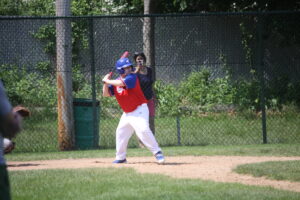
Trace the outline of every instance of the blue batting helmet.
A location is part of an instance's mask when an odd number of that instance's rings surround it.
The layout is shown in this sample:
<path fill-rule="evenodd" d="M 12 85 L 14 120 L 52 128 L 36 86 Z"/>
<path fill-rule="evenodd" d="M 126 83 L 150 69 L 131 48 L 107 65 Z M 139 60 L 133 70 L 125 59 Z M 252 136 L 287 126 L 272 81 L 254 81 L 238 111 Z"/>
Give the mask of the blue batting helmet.
<path fill-rule="evenodd" d="M 129 66 L 133 66 L 132 65 L 131 61 L 127 58 L 122 58 L 117 61 L 115 66 L 118 73 L 120 74 L 124 74 L 125 72 L 123 68 L 125 68 Z"/>

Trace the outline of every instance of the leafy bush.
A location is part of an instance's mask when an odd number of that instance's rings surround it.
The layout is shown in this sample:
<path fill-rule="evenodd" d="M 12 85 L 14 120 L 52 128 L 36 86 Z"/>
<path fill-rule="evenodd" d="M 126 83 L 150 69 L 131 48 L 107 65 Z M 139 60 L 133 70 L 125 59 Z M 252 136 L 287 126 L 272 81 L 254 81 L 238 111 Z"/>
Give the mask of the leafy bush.
<path fill-rule="evenodd" d="M 170 84 L 165 84 L 161 81 L 156 81 L 154 87 L 155 92 L 157 101 L 158 103 L 158 107 L 157 114 L 160 115 L 175 116 L 179 114 L 180 112 L 179 108 L 180 104 L 180 94 L 178 90 L 174 85 Z"/>
<path fill-rule="evenodd" d="M 7 91 L 8 96 L 13 105 L 22 104 L 28 107 L 34 112 L 37 110 L 39 111 L 33 115 L 40 116 L 43 114 L 43 118 L 54 114 L 55 117 L 57 102 L 57 88 L 55 72 L 51 67 L 50 63 L 46 62 L 41 62 L 34 67 L 34 71 L 27 71 L 25 67 L 20 67 L 13 65 L 2 65 L 0 69 L 0 76 L 4 83 Z M 76 65 L 72 68 L 73 96 L 75 98 L 92 98 L 92 87 L 91 83 L 85 74 L 80 70 L 81 66 Z M 100 100 L 101 117 L 115 117 L 116 115 L 121 113 L 120 108 L 115 98 L 102 98 L 102 85 L 100 76 L 96 76 L 96 93 L 98 93 L 97 99 Z"/>
<path fill-rule="evenodd" d="M 267 87 L 268 92 L 267 101 L 267 106 L 273 109 L 283 110 L 283 105 L 293 104 L 298 106 L 299 108 L 300 106 L 300 81 L 295 81 L 291 80 L 287 74 L 283 74 L 272 79 Z"/>
<path fill-rule="evenodd" d="M 233 81 L 230 75 L 226 75 L 222 78 L 217 78 L 213 79 L 210 70 L 205 68 L 200 71 L 193 72 L 184 80 L 176 86 L 169 84 L 165 84 L 160 81 L 156 82 L 155 87 L 158 103 L 157 109 L 159 115 L 165 115 L 169 116 L 180 115 L 195 115 L 197 116 L 202 113 L 211 112 L 226 112 L 236 110 L 242 113 L 255 112 L 261 111 L 261 102 L 260 98 L 261 88 L 261 83 L 255 70 L 250 71 L 251 77 L 248 79 L 241 79 Z M 266 109 L 276 111 L 281 111 L 284 105 L 296 105 L 300 106 L 300 81 L 294 83 L 287 78 L 283 76 L 266 83 L 265 90 L 265 103 Z"/>
<path fill-rule="evenodd" d="M 239 80 L 234 83 L 233 87 L 235 88 L 236 92 L 233 98 L 233 102 L 237 109 L 241 111 L 244 110 L 249 110 L 256 111 L 260 110 L 260 101 L 259 97 L 260 93 L 260 84 L 258 80 L 254 79 L 250 81 L 244 80 Z"/>
<path fill-rule="evenodd" d="M 11 100 L 13 104 L 23 104 L 28 106 L 32 105 L 46 107 L 53 107 L 56 103 L 56 86 L 55 79 L 50 76 L 43 76 L 43 73 L 39 73 L 39 71 L 31 72 L 30 73 L 25 70 L 25 67 L 11 66 L 2 66 L 1 68 L 7 70 L 0 71 L 0 77 L 2 77 L 4 83 L 7 90 L 8 95 Z"/>
<path fill-rule="evenodd" d="M 232 105 L 233 101 L 233 97 L 235 92 L 234 88 L 230 85 L 229 75 L 222 78 L 218 78 L 214 79 L 211 77 L 211 73 L 208 69 L 204 69 L 198 72 L 192 72 L 189 77 L 180 84 L 180 93 L 182 96 L 181 103 L 181 107 L 192 107 L 194 111 L 192 112 L 203 112 L 216 111 L 227 110 L 228 106 Z"/>
<path fill-rule="evenodd" d="M 229 76 L 226 76 L 223 78 L 212 79 L 211 73 L 208 69 L 204 69 L 197 72 L 193 72 L 188 76 L 186 80 L 183 80 L 177 87 L 171 84 L 164 84 L 160 81 L 155 82 L 155 91 L 157 96 L 158 104 L 158 113 L 161 115 L 166 115 L 170 116 L 179 115 L 198 115 L 204 112 L 229 110 L 232 107 L 233 99 L 235 92 L 235 88 L 232 87 L 230 83 Z"/>

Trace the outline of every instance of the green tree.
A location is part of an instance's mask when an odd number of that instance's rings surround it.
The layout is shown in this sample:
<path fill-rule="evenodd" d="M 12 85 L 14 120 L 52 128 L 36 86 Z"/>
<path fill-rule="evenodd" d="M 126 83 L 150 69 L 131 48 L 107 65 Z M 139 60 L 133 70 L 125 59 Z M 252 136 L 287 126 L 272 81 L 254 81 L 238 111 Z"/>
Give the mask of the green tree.
<path fill-rule="evenodd" d="M 218 1 L 220 0 L 161 0 L 156 2 L 157 8 L 155 13 L 184 13 L 207 12 L 223 12 L 232 11 L 236 12 L 251 11 L 256 11 L 293 10 L 300 10 L 299 0 L 291 0 L 287 1 L 277 0 L 246 0 L 242 1 L 228 0 Z M 73 17 L 74 16 L 109 14 L 142 14 L 144 10 L 144 1 L 142 0 L 88 0 L 77 0 L 72 2 L 71 8 Z M 0 0 L 0 15 L 9 15 L 44 16 L 55 16 L 55 0 L 30 0 L 26 1 L 18 0 Z"/>
<path fill-rule="evenodd" d="M 1 0 L 0 3 L 0 15 L 3 16 L 18 15 L 22 15 L 23 1 L 21 0 Z"/>

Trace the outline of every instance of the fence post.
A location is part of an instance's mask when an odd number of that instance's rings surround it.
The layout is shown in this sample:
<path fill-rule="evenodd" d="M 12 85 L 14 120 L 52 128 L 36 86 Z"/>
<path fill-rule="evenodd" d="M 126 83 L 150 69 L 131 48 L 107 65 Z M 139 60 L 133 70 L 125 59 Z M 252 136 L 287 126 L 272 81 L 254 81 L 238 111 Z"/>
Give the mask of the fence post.
<path fill-rule="evenodd" d="M 181 145 L 181 137 L 180 122 L 180 117 L 178 116 L 176 116 L 177 131 L 177 144 L 180 145 Z"/>
<path fill-rule="evenodd" d="M 156 76 L 155 55 L 155 33 L 154 28 L 155 30 L 155 18 L 153 17 L 144 17 L 143 20 L 143 50 L 147 58 L 147 62 L 148 64 L 152 69 L 152 77 L 154 83 L 156 80 Z M 155 4 L 154 0 L 145 0 L 144 3 L 144 15 L 148 15 L 154 13 L 155 11 Z M 155 134 L 155 121 L 153 116 L 149 116 L 149 122 L 151 131 Z M 155 90 L 153 95 L 155 96 Z"/>
<path fill-rule="evenodd" d="M 264 20 L 265 14 L 263 13 L 259 15 L 258 22 L 258 64 L 261 88 L 260 93 L 261 110 L 262 114 L 262 128 L 263 140 L 263 144 L 265 144 L 267 143 L 267 139 L 266 120 L 265 99 L 265 75 L 264 77 L 265 72 L 263 58 L 264 60 L 264 51 L 263 38 Z"/>
<path fill-rule="evenodd" d="M 99 138 L 98 127 L 97 113 L 96 104 L 96 88 L 95 83 L 96 85 L 95 78 L 95 63 L 94 44 L 94 21 L 92 16 L 89 20 L 89 44 L 90 56 L 91 74 L 92 93 L 92 97 L 93 115 L 93 122 L 94 138 L 94 147 L 98 147 Z"/>

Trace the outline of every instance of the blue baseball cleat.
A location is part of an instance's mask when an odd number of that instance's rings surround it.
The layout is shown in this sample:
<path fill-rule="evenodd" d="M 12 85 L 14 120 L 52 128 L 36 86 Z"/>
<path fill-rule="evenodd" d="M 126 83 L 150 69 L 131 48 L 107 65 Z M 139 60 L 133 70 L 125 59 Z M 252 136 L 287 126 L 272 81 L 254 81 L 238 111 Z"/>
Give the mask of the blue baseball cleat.
<path fill-rule="evenodd" d="M 158 164 L 163 164 L 165 161 L 165 159 L 161 151 L 160 151 L 156 153 L 155 156 L 156 159 Z"/>
<path fill-rule="evenodd" d="M 120 164 L 127 163 L 127 160 L 125 159 L 123 160 L 117 160 L 113 161 L 113 164 Z"/>

